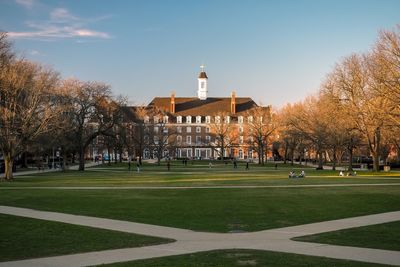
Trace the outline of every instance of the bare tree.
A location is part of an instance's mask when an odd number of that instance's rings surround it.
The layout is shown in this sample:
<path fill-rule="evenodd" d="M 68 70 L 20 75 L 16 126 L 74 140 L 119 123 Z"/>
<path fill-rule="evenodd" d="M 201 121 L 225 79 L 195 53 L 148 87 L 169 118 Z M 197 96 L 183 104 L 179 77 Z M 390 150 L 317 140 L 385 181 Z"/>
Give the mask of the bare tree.
<path fill-rule="evenodd" d="M 210 132 L 214 137 L 214 141 L 211 145 L 212 149 L 217 152 L 222 160 L 226 156 L 225 151 L 230 143 L 232 135 L 232 130 L 233 126 L 230 120 L 229 112 L 220 112 L 215 114 L 214 119 L 209 122 L 208 127 L 210 128 Z"/>
<path fill-rule="evenodd" d="M 249 134 L 252 138 L 249 139 L 251 140 L 250 145 L 257 151 L 258 157 L 258 163 L 264 165 L 264 164 L 269 142 L 269 139 L 276 129 L 277 125 L 273 117 L 271 106 L 263 107 L 265 106 L 258 106 L 247 113 L 247 117 L 252 118 L 247 124 Z"/>
<path fill-rule="evenodd" d="M 400 127 L 400 47 L 400 25 L 397 25 L 396 29 L 392 31 L 381 31 L 378 39 L 373 50 L 368 57 L 368 63 L 369 73 L 372 83 L 372 90 L 374 90 L 382 97 L 386 100 L 386 107 L 384 111 L 385 115 L 390 118 L 392 123 Z"/>
<path fill-rule="evenodd" d="M 387 126 L 386 116 L 381 111 L 387 109 L 387 101 L 381 96 L 375 93 L 377 92 L 371 89 L 372 85 L 366 62 L 370 58 L 357 55 L 353 55 L 346 58 L 339 64 L 335 68 L 330 77 L 331 82 L 328 87 L 328 91 L 335 102 L 341 105 L 348 118 L 354 121 L 358 131 L 363 135 L 367 142 L 373 158 L 373 167 L 374 171 L 379 171 L 379 162 L 382 137 L 381 133 L 383 128 Z"/>
<path fill-rule="evenodd" d="M 39 135 L 49 130 L 51 126 L 52 120 L 57 112 L 57 104 L 54 100 L 54 94 L 58 81 L 58 74 L 50 69 L 46 69 L 36 64 L 23 60 L 12 60 L 0 68 L 0 148 L 3 154 L 5 161 L 5 178 L 10 181 L 13 177 L 12 171 L 14 158 L 23 151 L 27 144 Z"/>
<path fill-rule="evenodd" d="M 75 141 L 78 147 L 79 161 L 79 170 L 83 171 L 84 167 L 85 153 L 88 147 L 97 136 L 104 135 L 110 135 L 110 131 L 115 126 L 117 122 L 121 120 L 121 110 L 120 108 L 123 104 L 123 99 L 113 100 L 109 86 L 105 84 L 97 82 L 83 82 L 76 80 L 67 80 L 63 82 L 63 88 L 69 91 L 69 104 L 67 105 L 66 112 L 70 115 L 71 123 Z"/>

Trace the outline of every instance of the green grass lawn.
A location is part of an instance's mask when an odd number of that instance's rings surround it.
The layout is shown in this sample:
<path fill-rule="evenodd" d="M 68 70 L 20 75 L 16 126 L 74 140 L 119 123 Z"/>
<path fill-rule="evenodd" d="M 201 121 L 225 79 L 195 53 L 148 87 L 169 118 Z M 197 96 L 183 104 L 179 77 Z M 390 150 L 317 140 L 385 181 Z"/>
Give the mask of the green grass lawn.
<path fill-rule="evenodd" d="M 27 176 L 17 176 L 13 182 L 7 183 L 0 183 L 0 187 L 43 186 L 195 186 L 230 185 L 286 185 L 309 184 L 364 183 L 400 183 L 400 172 L 383 173 L 374 173 L 366 171 L 358 172 L 358 175 L 354 177 L 339 177 L 337 171 L 317 171 L 314 169 L 303 166 L 286 164 L 279 164 L 276 171 L 273 163 L 262 166 L 256 164 L 252 164 L 249 171 L 246 171 L 244 163 L 239 163 L 239 168 L 234 170 L 231 164 L 215 163 L 211 169 L 203 162 L 199 162 L 189 163 L 187 167 L 178 162 L 174 162 L 169 172 L 164 162 L 161 166 L 146 164 L 144 165 L 140 173 L 135 172 L 134 165 L 130 173 L 126 163 L 121 164 L 101 165 L 88 169 L 84 172 L 74 171 L 51 173 L 34 174 Z M 288 175 L 289 171 L 293 170 L 297 173 L 304 169 L 307 176 L 305 179 L 288 179 Z"/>
<path fill-rule="evenodd" d="M 361 267 L 388 266 L 386 265 L 372 264 L 353 261 L 339 260 L 320 257 L 316 257 L 285 253 L 250 250 L 221 250 L 219 251 L 214 251 L 166 257 L 161 258 L 135 261 L 105 265 L 101 266 L 114 267 L 178 267 L 235 267 L 251 266 L 274 267 L 278 266 L 287 267 L 319 267 L 323 266 L 346 267 Z"/>
<path fill-rule="evenodd" d="M 152 245 L 171 242 L 171 240 L 107 230 L 56 222 L 0 214 L 0 261 L 6 261 L 40 257 L 60 255 L 101 250 Z"/>
<path fill-rule="evenodd" d="M 5 205 L 116 219 L 204 231 L 218 232 L 241 231 L 255 231 L 384 212 L 400 210 L 400 172 L 385 173 L 359 172 L 356 177 L 339 177 L 338 172 L 328 171 L 317 171 L 311 168 L 279 164 L 276 171 L 273 163 L 262 166 L 252 164 L 249 171 L 244 170 L 244 164 L 239 163 L 239 169 L 234 171 L 231 164 L 218 163 L 209 169 L 206 162 L 189 164 L 185 167 L 179 162 L 174 162 L 170 172 L 164 164 L 160 166 L 145 164 L 140 173 L 127 171 L 127 164 L 100 165 L 83 172 L 73 171 L 36 174 L 23 177 L 16 177 L 14 182 L 0 182 L 0 205 Z M 153 265 L 131 265 L 135 266 L 237 266 L 243 259 L 229 259 L 228 255 L 235 252 L 210 252 L 176 257 L 181 264 L 176 265 L 175 257 L 171 257 L 171 263 L 155 260 Z M 312 266 L 370 266 L 357 263 L 340 261 L 337 265 L 325 263 L 326 258 L 311 258 L 309 265 L 294 264 L 290 265 L 289 257 L 297 257 L 299 262 L 308 262 L 307 256 L 303 256 L 264 252 L 249 252 L 261 266 Z M 130 189 L 125 186 L 190 186 L 245 185 L 270 185 L 274 186 L 291 185 L 350 184 L 372 184 L 364 187 L 349 186 L 343 187 L 250 188 L 176 189 Z M 54 188 L 36 189 L 31 187 L 40 187 L 75 186 L 110 186 L 116 189 L 58 189 Z M 293 170 L 299 173 L 303 168 L 308 176 L 304 179 L 288 179 L 289 170 Z M 26 247 L 36 247 L 38 242 L 24 237 Z M 110 242 L 100 240 L 87 243 L 91 246 L 101 246 Z M 25 233 L 25 225 L 14 228 L 15 233 Z M 194 262 L 211 262 L 207 265 L 189 265 L 192 258 Z M 369 231 L 365 231 L 365 239 L 373 238 Z M 388 186 L 371 185 L 378 183 L 388 183 L 393 184 Z M 271 257 L 282 257 L 286 259 L 278 259 L 267 262 Z M 21 249 L 15 249 L 15 254 L 21 254 Z M 42 255 L 36 252 L 31 255 L 37 257 Z M 46 231 L 36 235 L 47 236 Z M 388 236 L 393 231 L 386 228 Z"/>
<path fill-rule="evenodd" d="M 329 232 L 325 233 L 294 238 L 294 240 L 301 241 L 329 244 L 361 247 L 400 251 L 400 221 L 388 223 L 368 226 Z"/>
<path fill-rule="evenodd" d="M 5 205 L 94 216 L 117 219 L 203 231 L 226 232 L 234 230 L 253 231 L 343 218 L 390 211 L 400 210 L 400 186 L 376 186 L 370 187 L 271 188 L 241 189 L 161 189 L 139 190 L 135 189 L 95 190 L 22 189 L 10 190 L 1 190 L 0 204 Z"/>

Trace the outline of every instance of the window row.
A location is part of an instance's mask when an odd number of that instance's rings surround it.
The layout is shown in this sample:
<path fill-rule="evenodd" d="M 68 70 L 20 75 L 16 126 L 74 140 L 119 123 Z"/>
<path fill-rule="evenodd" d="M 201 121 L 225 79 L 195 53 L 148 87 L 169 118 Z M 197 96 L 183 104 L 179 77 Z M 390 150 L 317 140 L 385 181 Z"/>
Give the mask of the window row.
<path fill-rule="evenodd" d="M 190 116 L 183 117 L 181 116 L 177 116 L 176 119 L 176 123 L 180 124 L 184 122 L 188 124 L 190 124 L 193 122 L 200 124 L 203 122 L 206 123 L 211 123 L 211 116 L 206 116 L 204 117 L 204 121 L 202 121 L 202 116 L 198 116 L 194 117 Z M 160 123 L 165 123 L 163 124 L 169 123 L 169 117 L 167 116 L 163 116 L 162 118 L 158 116 L 154 116 L 153 118 L 153 122 L 157 124 Z M 224 124 L 225 123 L 230 123 L 231 121 L 231 117 L 226 115 L 223 119 Z M 215 116 L 214 118 L 214 122 L 217 123 L 221 123 L 222 121 L 221 116 Z M 238 123 L 240 124 L 244 123 L 244 117 L 242 116 L 238 116 Z M 150 123 L 150 117 L 145 115 L 144 119 L 144 123 Z M 247 120 L 248 124 L 253 122 L 253 116 L 249 116 L 248 115 Z M 260 121 L 262 121 L 262 118 L 260 118 Z"/>

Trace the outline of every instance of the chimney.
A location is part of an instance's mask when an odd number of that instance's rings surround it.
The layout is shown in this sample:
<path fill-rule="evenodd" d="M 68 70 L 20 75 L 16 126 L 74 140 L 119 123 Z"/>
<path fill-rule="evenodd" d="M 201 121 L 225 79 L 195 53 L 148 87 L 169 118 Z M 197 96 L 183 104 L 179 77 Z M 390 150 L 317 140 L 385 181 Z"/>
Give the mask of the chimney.
<path fill-rule="evenodd" d="M 234 90 L 231 94 L 231 113 L 234 114 L 236 113 L 236 93 Z"/>
<path fill-rule="evenodd" d="M 171 93 L 170 106 L 170 113 L 173 114 L 175 113 L 175 92 L 173 92 Z"/>

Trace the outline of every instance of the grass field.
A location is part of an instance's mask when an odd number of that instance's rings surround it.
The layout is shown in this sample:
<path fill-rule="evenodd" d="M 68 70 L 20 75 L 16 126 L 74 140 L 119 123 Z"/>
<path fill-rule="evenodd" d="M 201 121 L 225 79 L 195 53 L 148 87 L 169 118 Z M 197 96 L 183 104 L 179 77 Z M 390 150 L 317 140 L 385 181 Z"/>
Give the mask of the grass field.
<path fill-rule="evenodd" d="M 332 267 L 362 267 L 385 266 L 388 265 L 371 264 L 352 261 L 339 260 L 320 257 L 315 257 L 292 254 L 251 250 L 224 250 L 220 251 L 216 251 L 204 252 L 179 256 L 174 256 L 155 259 L 144 260 L 121 263 L 115 264 L 101 265 L 107 267 L 178 267 L 233 267 L 254 266 L 271 267 L 281 266 L 288 267 L 319 267 L 323 266 Z"/>
<path fill-rule="evenodd" d="M 92 251 L 130 247 L 137 247 L 172 242 L 173 240 L 159 238 L 119 232 L 61 223 L 0 214 L 0 253 L 0 261 L 7 261 L 11 260 L 50 256 Z"/>
<path fill-rule="evenodd" d="M 179 161 L 173 163 L 169 172 L 164 162 L 161 166 L 146 164 L 141 168 L 141 172 L 137 173 L 133 165 L 131 173 L 128 169 L 127 163 L 120 164 L 102 165 L 88 169 L 84 173 L 77 171 L 69 171 L 65 173 L 46 173 L 17 177 L 13 183 L 2 183 L 0 186 L 7 187 L 36 186 L 148 186 L 202 186 L 225 185 L 291 185 L 314 184 L 335 184 L 339 183 L 343 184 L 360 183 L 400 183 L 400 172 L 380 173 L 374 173 L 366 171 L 358 172 L 358 176 L 338 177 L 338 171 L 317 171 L 313 168 L 302 166 L 286 164 L 278 164 L 277 170 L 275 170 L 275 164 L 268 164 L 264 167 L 257 164 L 251 164 L 250 170 L 246 171 L 243 163 L 239 163 L 238 169 L 234 170 L 231 164 L 215 163 L 211 169 L 203 162 L 195 162 L 184 167 Z M 288 173 L 292 170 L 299 174 L 301 170 L 305 170 L 307 175 L 306 179 L 288 179 Z"/>
<path fill-rule="evenodd" d="M 349 246 L 353 246 L 371 248 L 400 251 L 400 221 L 394 222 L 376 225 L 361 227 L 331 232 L 294 238 L 294 240 L 301 241 L 321 243 L 338 245 Z"/>
<path fill-rule="evenodd" d="M 145 164 L 139 174 L 134 169 L 129 173 L 127 164 L 100 165 L 83 172 L 74 171 L 34 174 L 16 177 L 14 181 L 0 183 L 0 205 L 6 205 L 124 220 L 210 232 L 255 231 L 377 213 L 400 210 L 400 172 L 378 173 L 359 171 L 357 176 L 339 177 L 337 171 L 317 171 L 312 168 L 279 164 L 276 171 L 274 163 L 263 166 L 252 164 L 248 172 L 241 163 L 236 171 L 230 164 L 214 164 L 210 170 L 207 162 L 195 162 L 184 167 L 180 162 L 174 162 L 169 172 L 164 164 L 160 166 Z M 177 257 L 184 263 L 186 258 L 201 261 L 202 257 L 216 258 L 209 266 L 237 266 L 225 257 L 231 251 L 194 254 Z M 250 252 L 262 266 L 303 266 L 301 265 L 285 265 L 285 262 L 269 265 L 263 262 L 277 253 Z M 143 189 L 130 187 L 176 187 L 227 186 L 271 186 L 254 188 L 219 188 Z M 347 237 L 346 245 L 357 245 L 361 243 L 348 234 L 336 237 L 328 236 L 323 243 L 332 240 L 338 244 Z M 103 241 L 89 240 L 85 243 L 80 241 L 73 251 L 55 252 L 62 254 L 85 250 L 85 246 L 100 246 Z M 340 262 L 336 265 L 324 264 L 325 259 L 315 258 L 316 262 L 306 266 L 370 266 L 364 264 Z M 298 173 L 304 169 L 307 177 L 303 179 L 288 179 L 288 174 L 291 169 Z M 166 258 L 165 265 L 163 259 L 155 260 L 156 265 L 131 265 L 134 266 L 176 266 Z M 390 225 L 379 230 L 390 236 L 393 230 L 398 232 L 398 226 Z M 15 259 L 22 249 L 15 245 L 14 253 L 8 252 L 3 256 Z M 362 231 L 365 240 L 374 240 L 374 231 Z M 32 253 L 29 257 L 38 257 L 47 253 L 48 248 L 42 248 L 40 253 Z M 395 247 L 399 246 L 398 238 L 385 241 Z M 47 234 L 32 232 L 32 239 Z M 27 241 L 26 246 L 37 246 L 33 241 Z M 289 255 L 303 260 L 305 256 Z M 21 226 L 13 229 L 17 232 L 25 227 Z M 350 184 L 360 184 L 369 186 L 350 186 Z M 205 265 L 183 265 L 178 266 L 207 266 Z M 312 186 L 314 187 L 294 187 L 300 185 Z M 71 187 L 92 187 L 79 189 Z M 64 246 L 55 244 L 51 247 Z M 27 257 L 21 253 L 21 258 Z"/>

